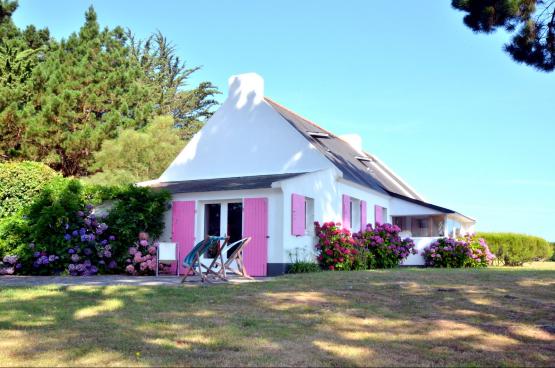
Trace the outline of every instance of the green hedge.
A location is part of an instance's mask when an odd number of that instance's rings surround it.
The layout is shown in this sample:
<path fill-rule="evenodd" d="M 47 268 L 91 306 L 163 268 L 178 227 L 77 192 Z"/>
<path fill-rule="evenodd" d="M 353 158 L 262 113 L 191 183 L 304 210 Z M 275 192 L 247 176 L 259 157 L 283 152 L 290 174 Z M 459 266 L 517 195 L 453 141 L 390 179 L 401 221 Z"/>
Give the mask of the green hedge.
<path fill-rule="evenodd" d="M 21 210 L 26 206 L 30 205 L 48 183 L 55 178 L 60 177 L 60 175 L 49 167 L 41 163 L 35 162 L 25 161 L 23 162 L 16 162 L 0 163 L 0 219 L 7 217 Z"/>
<path fill-rule="evenodd" d="M 553 248 L 549 242 L 542 238 L 530 235 L 511 233 L 486 233 L 482 232 L 477 234 L 477 236 L 485 239 L 489 246 L 492 253 L 496 255 L 498 262 L 508 266 L 519 266 L 526 262 L 549 259 L 553 253 Z"/>

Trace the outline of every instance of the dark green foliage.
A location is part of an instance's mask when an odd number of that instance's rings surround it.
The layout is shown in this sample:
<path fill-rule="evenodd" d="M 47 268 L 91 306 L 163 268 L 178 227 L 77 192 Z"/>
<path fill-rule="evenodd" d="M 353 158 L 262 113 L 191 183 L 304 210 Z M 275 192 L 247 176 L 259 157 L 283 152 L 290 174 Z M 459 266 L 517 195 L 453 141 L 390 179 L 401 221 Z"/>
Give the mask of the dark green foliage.
<path fill-rule="evenodd" d="M 132 186 L 120 187 L 105 187 L 93 185 L 83 185 L 80 181 L 57 176 L 50 180 L 26 207 L 0 221 L 0 257 L 7 255 L 16 255 L 23 266 L 18 272 L 32 274 L 49 274 L 67 272 L 67 268 L 71 262 L 69 250 L 70 246 L 79 253 L 82 263 L 84 259 L 83 253 L 87 247 L 99 251 L 106 251 L 100 241 L 109 240 L 110 248 L 110 255 L 100 259 L 95 251 L 86 256 L 100 272 L 122 272 L 128 248 L 134 243 L 141 231 L 148 231 L 154 239 L 161 234 L 164 225 L 163 218 L 170 196 L 167 192 L 155 192 L 149 188 L 140 188 Z M 93 203 L 101 203 L 113 201 L 113 208 L 107 218 L 101 219 L 102 214 L 92 216 Z M 56 261 L 47 265 L 33 266 L 39 254 L 56 257 Z M 87 234 L 96 234 L 96 239 L 84 242 L 73 232 L 86 228 Z M 107 231 L 95 232 L 102 222 L 108 224 Z M 116 235 L 115 239 L 107 239 L 112 235 Z M 74 274 L 86 274 L 87 271 Z M 102 259 L 104 263 L 98 263 Z"/>
<path fill-rule="evenodd" d="M 499 28 L 503 28 L 510 33 L 515 33 L 510 43 L 505 45 L 505 49 L 515 61 L 525 63 L 543 71 L 553 71 L 555 67 L 555 1 L 551 0 L 452 0 L 452 7 L 465 12 L 464 22 L 468 27 L 477 32 L 490 33 Z"/>
<path fill-rule="evenodd" d="M 297 248 L 293 251 L 289 251 L 289 257 L 290 263 L 287 272 L 290 273 L 304 273 L 317 272 L 321 270 L 319 264 L 315 262 L 314 255 L 309 253 L 305 249 Z"/>
<path fill-rule="evenodd" d="M 548 259 L 553 253 L 553 249 L 549 243 L 544 239 L 539 237 L 522 234 L 508 233 L 477 233 L 477 236 L 486 240 L 492 253 L 495 254 L 499 263 L 509 266 L 519 266 L 526 262 Z"/>
<path fill-rule="evenodd" d="M 219 93 L 216 87 L 209 82 L 202 82 L 194 90 L 182 90 L 190 76 L 201 68 L 197 67 L 188 68 L 176 54 L 174 46 L 159 31 L 143 41 L 136 41 L 132 33 L 128 30 L 127 34 L 132 54 L 136 61 L 143 68 L 145 79 L 145 84 L 149 85 L 153 91 L 151 97 L 157 107 L 157 114 L 162 115 L 171 115 L 174 119 L 176 127 L 180 129 L 180 135 L 185 139 L 189 139 L 199 128 L 203 120 L 211 116 L 211 108 L 218 103 L 212 97 Z"/>
<path fill-rule="evenodd" d="M 550 244 L 552 245 L 552 250 L 553 254 L 551 258 L 552 261 L 555 261 L 555 242 Z"/>
<path fill-rule="evenodd" d="M 114 197 L 114 205 L 105 221 L 116 238 L 117 247 L 125 251 L 136 242 L 140 232 L 147 232 L 151 239 L 157 239 L 162 233 L 164 226 L 164 213 L 168 208 L 168 204 L 171 197 L 169 193 L 165 191 L 154 191 L 150 188 L 138 187 L 130 185 L 121 189 Z"/>
<path fill-rule="evenodd" d="M 37 251 L 44 251 L 50 254 L 60 255 L 66 250 L 64 236 L 68 227 L 75 222 L 76 213 L 84 207 L 84 199 L 82 195 L 82 185 L 76 180 L 59 177 L 51 180 L 29 206 L 22 211 L 5 219 L 0 222 L 0 255 L 17 255 L 24 266 L 23 272 L 32 272 L 31 265 L 33 261 L 33 253 Z"/>
<path fill-rule="evenodd" d="M 60 175 L 44 164 L 35 162 L 14 162 L 12 163 L 0 163 L 0 219 L 11 215 L 21 210 L 26 206 L 31 204 L 33 200 L 37 197 L 46 184 Z"/>
<path fill-rule="evenodd" d="M 322 271 L 320 267 L 317 263 L 309 261 L 296 261 L 289 266 L 288 273 L 306 273 L 317 272 Z"/>
<path fill-rule="evenodd" d="M 210 83 L 205 82 L 193 88 L 185 89 L 189 78 L 198 68 L 187 68 L 175 55 L 174 49 L 160 33 L 147 40 L 148 48 L 129 38 L 121 27 L 100 29 L 95 11 L 92 7 L 86 12 L 84 25 L 65 40 L 58 41 L 51 39 L 47 30 L 38 30 L 32 25 L 21 31 L 13 23 L 11 16 L 18 6 L 16 2 L 0 0 L 0 131 L 0 160 L 25 159 L 43 162 L 67 176 L 84 176 L 103 169 L 94 166 L 94 155 L 106 140 L 116 138 L 121 130 L 143 129 L 158 115 L 171 114 L 177 120 L 175 134 L 187 139 L 198 130 L 204 119 L 208 117 L 215 102 L 212 97 L 218 92 Z"/>

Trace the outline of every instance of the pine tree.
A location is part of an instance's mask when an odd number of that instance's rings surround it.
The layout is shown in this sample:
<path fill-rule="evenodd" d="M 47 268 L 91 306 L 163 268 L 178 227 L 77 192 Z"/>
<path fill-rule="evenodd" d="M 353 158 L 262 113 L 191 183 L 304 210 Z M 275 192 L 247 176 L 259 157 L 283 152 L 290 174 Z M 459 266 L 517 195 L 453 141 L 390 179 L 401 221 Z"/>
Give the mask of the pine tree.
<path fill-rule="evenodd" d="M 159 32 L 152 35 L 144 41 L 137 41 L 129 29 L 127 33 L 133 56 L 144 70 L 147 85 L 153 86 L 155 93 L 153 97 L 157 108 L 157 113 L 161 115 L 172 115 L 175 121 L 176 127 L 180 129 L 180 135 L 187 140 L 199 129 L 203 121 L 212 115 L 211 108 L 218 103 L 212 98 L 219 93 L 215 86 L 208 82 L 202 82 L 195 89 L 186 90 L 188 78 L 201 67 L 188 68 L 176 54 L 175 47 Z"/>
<path fill-rule="evenodd" d="M 31 159 L 44 162 L 65 175 L 81 176 L 87 174 L 87 167 L 92 163 L 93 153 L 100 148 L 103 140 L 116 137 L 118 127 L 140 128 L 146 124 L 153 110 L 153 104 L 149 101 L 150 89 L 140 83 L 141 69 L 128 55 L 125 36 L 121 28 L 100 30 L 94 10 L 91 6 L 85 15 L 86 20 L 79 32 L 73 34 L 48 53 L 45 61 L 36 68 L 33 86 L 35 95 L 23 110 L 29 110 L 24 138 L 24 155 Z"/>
<path fill-rule="evenodd" d="M 464 18 L 464 22 L 468 27 L 477 32 L 490 33 L 501 27 L 511 33 L 515 33 L 511 42 L 505 45 L 505 50 L 515 61 L 524 63 L 543 71 L 555 71 L 555 0 L 452 0 L 452 6 L 467 13 Z"/>
<path fill-rule="evenodd" d="M 168 114 L 174 116 L 176 130 L 171 131 L 186 139 L 197 131 L 203 120 L 210 116 L 212 107 L 216 103 L 212 98 L 218 91 L 211 83 L 205 82 L 192 89 L 186 89 L 188 78 L 199 68 L 187 68 L 175 54 L 175 49 L 160 32 L 143 43 L 136 42 L 120 27 L 100 29 L 96 13 L 91 6 L 86 13 L 84 26 L 64 40 L 58 41 L 51 39 L 47 29 L 38 30 L 32 25 L 21 31 L 13 23 L 11 17 L 18 5 L 14 1 L 0 0 L 0 79 L 0 160 L 26 159 L 43 162 L 67 176 L 85 176 L 103 169 L 94 164 L 94 153 L 100 149 L 104 141 L 116 138 L 120 131 L 129 129 L 142 130 L 156 116 Z"/>

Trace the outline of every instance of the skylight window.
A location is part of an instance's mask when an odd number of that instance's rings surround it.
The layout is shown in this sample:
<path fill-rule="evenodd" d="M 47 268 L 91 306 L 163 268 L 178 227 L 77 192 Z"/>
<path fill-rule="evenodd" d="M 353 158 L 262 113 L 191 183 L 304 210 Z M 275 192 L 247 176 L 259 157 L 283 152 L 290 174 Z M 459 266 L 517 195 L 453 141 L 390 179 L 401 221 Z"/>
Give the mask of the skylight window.
<path fill-rule="evenodd" d="M 361 161 L 371 162 L 374 161 L 370 158 L 365 156 L 355 156 L 355 159 L 357 159 Z"/>
<path fill-rule="evenodd" d="M 309 131 L 306 133 L 312 137 L 319 138 L 329 138 L 329 134 L 328 133 L 320 132 L 311 132 Z"/>

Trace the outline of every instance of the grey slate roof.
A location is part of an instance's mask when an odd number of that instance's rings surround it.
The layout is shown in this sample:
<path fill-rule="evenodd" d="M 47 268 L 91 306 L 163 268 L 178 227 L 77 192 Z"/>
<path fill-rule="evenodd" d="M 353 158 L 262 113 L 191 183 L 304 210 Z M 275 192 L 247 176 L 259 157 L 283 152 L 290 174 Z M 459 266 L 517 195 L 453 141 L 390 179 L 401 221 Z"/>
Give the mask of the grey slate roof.
<path fill-rule="evenodd" d="M 342 172 L 345 179 L 386 194 L 398 192 L 397 186 L 403 187 L 410 194 L 409 198 L 421 200 L 417 193 L 408 188 L 400 181 L 395 181 L 394 175 L 388 176 L 384 175 L 381 171 L 389 171 L 380 165 L 376 159 L 369 154 L 358 152 L 349 144 L 332 133 L 307 120 L 276 102 L 266 97 L 265 100 L 286 120 Z"/>
<path fill-rule="evenodd" d="M 287 121 L 343 173 L 343 178 L 358 184 L 425 207 L 433 209 L 446 214 L 460 214 L 455 211 L 423 201 L 421 197 L 393 174 L 373 156 L 365 152 L 358 152 L 349 144 L 332 133 L 320 127 L 316 124 L 302 117 L 269 98 L 265 97 L 266 101 Z M 410 196 L 397 192 L 400 185 Z M 391 175 L 385 175 L 381 172 L 386 172 Z M 461 215 L 469 219 L 467 216 Z"/>
<path fill-rule="evenodd" d="M 155 184 L 150 187 L 156 189 L 164 189 L 173 194 L 180 193 L 206 192 L 217 191 L 237 190 L 250 189 L 271 188 L 272 183 L 304 174 L 305 173 L 290 173 L 286 174 L 264 175 L 241 177 L 222 178 L 212 179 L 194 180 L 174 182 L 164 182 Z"/>

